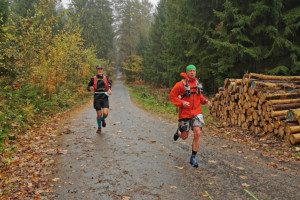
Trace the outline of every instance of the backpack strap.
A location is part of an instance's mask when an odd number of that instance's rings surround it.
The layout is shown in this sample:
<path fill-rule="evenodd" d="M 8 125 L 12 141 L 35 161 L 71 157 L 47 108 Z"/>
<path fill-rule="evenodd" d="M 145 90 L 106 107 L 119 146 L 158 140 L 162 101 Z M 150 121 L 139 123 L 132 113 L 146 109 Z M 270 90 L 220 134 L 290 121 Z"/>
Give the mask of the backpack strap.
<path fill-rule="evenodd" d="M 109 89 L 108 81 L 106 76 L 103 76 L 103 78 L 105 85 L 106 91 L 110 90 Z"/>
<path fill-rule="evenodd" d="M 189 97 L 191 96 L 191 92 L 190 87 L 188 83 L 188 80 L 186 79 L 182 79 L 182 81 L 184 88 L 185 94 L 181 96 L 182 98 L 186 96 Z"/>
<path fill-rule="evenodd" d="M 196 84 L 197 82 L 196 86 L 197 85 L 196 87 L 198 96 L 199 95 L 203 93 L 203 86 L 199 79 L 197 77 L 196 82 L 197 80 Z"/>
<path fill-rule="evenodd" d="M 106 76 L 103 76 L 103 80 L 105 84 L 105 88 L 107 92 L 109 89 L 108 81 Z M 97 89 L 97 79 L 98 81 L 97 76 L 94 76 L 93 80 L 95 81 L 93 83 L 94 91 L 98 90 Z"/>
<path fill-rule="evenodd" d="M 93 83 L 94 91 L 98 90 L 97 89 L 97 76 L 94 76 L 93 81 L 94 79 Z"/>

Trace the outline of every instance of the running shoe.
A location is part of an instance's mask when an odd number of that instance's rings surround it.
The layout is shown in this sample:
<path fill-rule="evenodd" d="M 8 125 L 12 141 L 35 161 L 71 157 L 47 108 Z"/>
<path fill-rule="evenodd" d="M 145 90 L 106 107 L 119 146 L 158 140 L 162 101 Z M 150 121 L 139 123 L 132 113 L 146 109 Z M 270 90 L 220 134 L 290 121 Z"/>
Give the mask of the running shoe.
<path fill-rule="evenodd" d="M 102 122 L 102 127 L 106 127 L 106 121 L 104 119 Z"/>
<path fill-rule="evenodd" d="M 101 133 L 101 128 L 97 128 L 99 129 L 95 132 L 99 134 Z"/>
<path fill-rule="evenodd" d="M 196 161 L 195 156 L 191 156 L 190 160 L 190 164 L 195 167 L 198 167 L 198 163 Z"/>
<path fill-rule="evenodd" d="M 176 132 L 173 137 L 174 141 L 177 141 L 179 137 L 179 132 L 178 134 L 179 130 L 177 128 Z"/>

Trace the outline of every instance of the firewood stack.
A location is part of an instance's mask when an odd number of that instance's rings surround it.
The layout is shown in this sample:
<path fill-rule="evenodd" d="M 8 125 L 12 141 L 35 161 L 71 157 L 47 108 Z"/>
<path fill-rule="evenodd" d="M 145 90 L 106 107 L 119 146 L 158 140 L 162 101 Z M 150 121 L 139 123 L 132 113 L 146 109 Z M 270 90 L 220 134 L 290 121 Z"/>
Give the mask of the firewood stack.
<path fill-rule="evenodd" d="M 218 92 L 212 100 L 212 105 L 209 112 L 215 117 L 219 117 L 225 121 L 227 125 L 238 126 L 251 131 L 257 134 L 263 135 L 269 133 L 277 135 L 288 140 L 293 144 L 300 143 L 300 76 L 274 76 L 251 73 L 244 75 L 243 79 L 226 79 L 224 82 L 224 87 L 220 87 Z"/>

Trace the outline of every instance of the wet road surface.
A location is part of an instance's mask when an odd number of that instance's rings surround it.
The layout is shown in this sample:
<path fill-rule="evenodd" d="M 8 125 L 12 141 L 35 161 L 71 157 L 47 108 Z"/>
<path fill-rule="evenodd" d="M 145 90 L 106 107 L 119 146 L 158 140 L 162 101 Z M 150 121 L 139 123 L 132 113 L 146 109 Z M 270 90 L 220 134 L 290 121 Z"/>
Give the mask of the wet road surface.
<path fill-rule="evenodd" d="M 280 200 L 287 199 L 300 199 L 300 173 L 299 163 L 277 163 L 281 168 L 274 169 L 270 166 L 269 162 L 275 162 L 273 158 L 263 157 L 259 151 L 251 151 L 249 146 L 238 144 L 212 136 L 208 128 L 204 129 L 206 133 L 202 134 L 200 148 L 196 158 L 200 165 L 197 169 L 188 164 L 191 151 L 192 134 L 186 141 L 180 139 L 174 143 L 172 138 L 177 126 L 176 122 L 170 123 L 165 119 L 151 115 L 133 105 L 126 89 L 120 81 L 116 81 L 112 89 L 113 94 L 110 98 L 110 109 L 106 128 L 102 128 L 102 134 L 96 134 L 96 113 L 92 106 L 70 120 L 68 127 L 71 133 L 63 136 L 61 146 L 65 154 L 57 156 L 56 165 L 53 176 L 56 177 L 54 199 L 60 200 L 80 199 L 97 200 L 160 200 L 194 200 L 209 199 L 208 193 L 211 199 L 218 200 L 239 199 L 246 200 L 254 199 L 249 192 L 259 199 L 276 199 Z"/>

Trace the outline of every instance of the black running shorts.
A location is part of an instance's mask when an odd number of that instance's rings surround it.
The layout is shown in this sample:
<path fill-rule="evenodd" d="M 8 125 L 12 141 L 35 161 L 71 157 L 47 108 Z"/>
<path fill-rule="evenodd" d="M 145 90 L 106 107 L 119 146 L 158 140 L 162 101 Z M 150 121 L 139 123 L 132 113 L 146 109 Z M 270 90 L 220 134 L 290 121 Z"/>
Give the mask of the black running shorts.
<path fill-rule="evenodd" d="M 105 97 L 100 99 L 94 98 L 94 107 L 97 111 L 102 109 L 103 108 L 109 108 L 109 103 L 108 96 Z"/>

